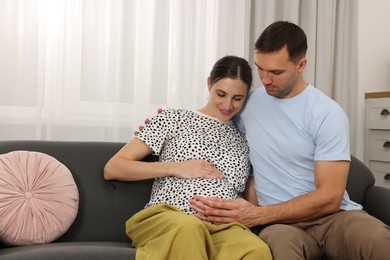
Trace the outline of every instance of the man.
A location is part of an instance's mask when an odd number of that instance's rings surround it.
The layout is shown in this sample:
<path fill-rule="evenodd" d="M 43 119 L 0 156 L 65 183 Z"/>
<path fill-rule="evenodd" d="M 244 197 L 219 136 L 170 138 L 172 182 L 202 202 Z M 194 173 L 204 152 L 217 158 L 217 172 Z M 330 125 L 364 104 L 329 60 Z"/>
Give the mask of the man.
<path fill-rule="evenodd" d="M 280 21 L 272 24 L 261 34 L 255 44 L 256 50 L 255 59 L 259 75 L 264 87 L 256 90 L 251 94 L 244 109 L 235 122 L 246 135 L 250 148 L 250 156 L 254 174 L 254 187 L 259 205 L 254 205 L 242 199 L 228 201 L 215 198 L 204 198 L 196 195 L 190 203 L 193 209 L 199 212 L 198 217 L 204 220 L 216 223 L 239 222 L 249 227 L 262 227 L 259 236 L 270 246 L 274 259 L 320 259 L 324 256 L 328 259 L 390 259 L 390 228 L 380 221 L 363 211 L 361 205 L 350 200 L 345 190 L 350 161 L 348 119 L 345 113 L 334 101 L 305 81 L 302 74 L 307 62 L 305 56 L 307 48 L 306 36 L 302 29 L 295 24 Z"/>

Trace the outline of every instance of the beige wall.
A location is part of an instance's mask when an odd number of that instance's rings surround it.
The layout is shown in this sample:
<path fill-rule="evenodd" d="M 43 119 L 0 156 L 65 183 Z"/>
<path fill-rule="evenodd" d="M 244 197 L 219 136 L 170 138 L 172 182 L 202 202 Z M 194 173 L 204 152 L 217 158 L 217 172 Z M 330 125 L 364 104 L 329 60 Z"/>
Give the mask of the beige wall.
<path fill-rule="evenodd" d="M 390 91 L 390 16 L 389 12 L 390 8 L 390 1 L 386 0 L 359 0 L 358 19 L 358 87 L 359 93 L 357 102 L 358 104 L 357 136 L 358 140 L 356 148 L 356 156 L 363 160 L 364 158 L 364 136 L 365 106 L 364 93 L 369 92 Z"/>

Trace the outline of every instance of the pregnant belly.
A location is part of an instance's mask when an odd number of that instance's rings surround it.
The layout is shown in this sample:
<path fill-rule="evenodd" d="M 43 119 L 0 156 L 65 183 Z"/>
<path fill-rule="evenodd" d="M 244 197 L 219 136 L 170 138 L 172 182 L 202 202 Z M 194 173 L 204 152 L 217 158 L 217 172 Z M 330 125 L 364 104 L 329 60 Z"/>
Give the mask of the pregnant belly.
<path fill-rule="evenodd" d="M 161 203 L 165 203 L 176 207 L 188 214 L 192 214 L 196 213 L 189 207 L 189 201 L 194 195 L 198 195 L 206 197 L 216 197 L 226 199 L 234 199 L 238 198 L 238 194 L 232 185 L 225 179 L 205 179 L 201 178 L 193 179 L 183 179 L 173 178 L 168 181 L 156 182 L 152 192 L 151 199 L 147 206 L 149 206 Z"/>

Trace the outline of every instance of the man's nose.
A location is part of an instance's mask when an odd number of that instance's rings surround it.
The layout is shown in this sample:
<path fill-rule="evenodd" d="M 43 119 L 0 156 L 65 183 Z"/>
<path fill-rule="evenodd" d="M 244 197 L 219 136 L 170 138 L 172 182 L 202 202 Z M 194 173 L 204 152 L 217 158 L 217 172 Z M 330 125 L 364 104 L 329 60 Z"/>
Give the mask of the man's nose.
<path fill-rule="evenodd" d="M 263 85 L 267 85 L 272 84 L 273 80 L 272 82 L 272 78 L 269 72 L 262 72 L 261 79 L 261 80 L 263 84 Z"/>

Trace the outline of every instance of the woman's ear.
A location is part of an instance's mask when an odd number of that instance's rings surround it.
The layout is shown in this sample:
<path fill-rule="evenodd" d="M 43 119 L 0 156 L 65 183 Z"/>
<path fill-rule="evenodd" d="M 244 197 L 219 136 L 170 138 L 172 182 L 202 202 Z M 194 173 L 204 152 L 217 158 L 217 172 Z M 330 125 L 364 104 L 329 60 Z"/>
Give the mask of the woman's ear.
<path fill-rule="evenodd" d="M 207 81 L 208 88 L 209 92 L 212 86 L 210 78 L 210 76 Z"/>

